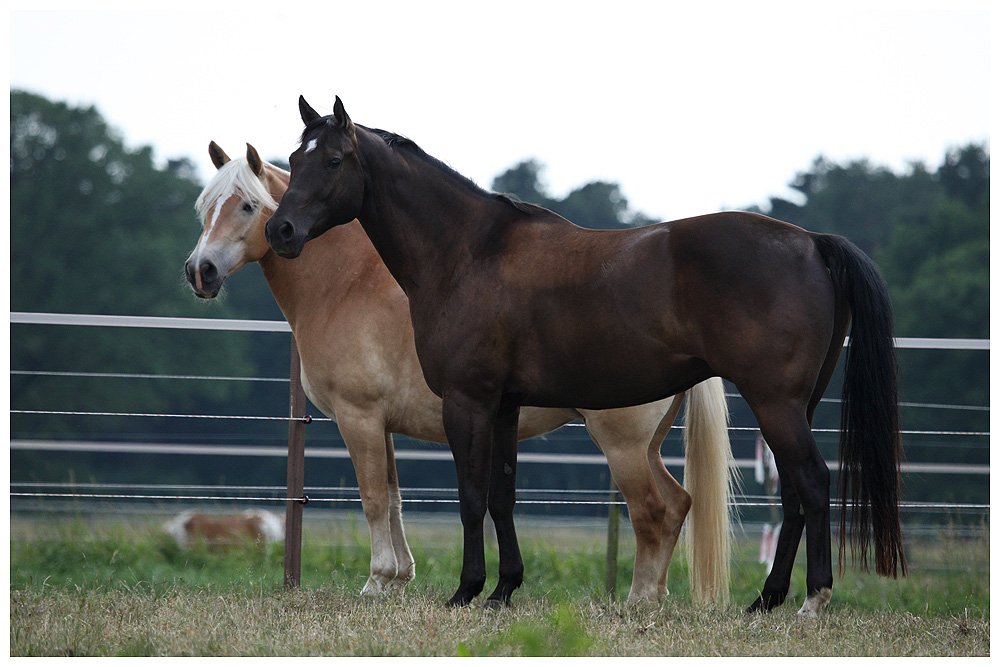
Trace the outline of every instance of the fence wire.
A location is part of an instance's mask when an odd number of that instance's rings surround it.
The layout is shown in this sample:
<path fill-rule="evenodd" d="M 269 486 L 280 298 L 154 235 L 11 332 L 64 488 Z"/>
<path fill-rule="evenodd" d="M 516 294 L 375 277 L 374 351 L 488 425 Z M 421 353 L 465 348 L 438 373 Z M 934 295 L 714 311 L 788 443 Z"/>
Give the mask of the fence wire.
<path fill-rule="evenodd" d="M 40 483 L 19 483 L 11 483 L 11 488 L 51 489 L 47 491 L 10 491 L 11 498 L 94 500 L 190 501 L 207 502 L 236 501 L 241 502 L 360 503 L 358 487 L 306 487 L 303 497 L 288 498 L 284 487 L 199 485 Z M 11 313 L 10 324 L 41 324 L 240 331 L 291 332 L 287 322 L 272 321 L 82 315 L 41 313 Z M 332 422 L 330 418 L 240 415 L 208 415 L 119 412 L 34 410 L 12 410 L 9 414 L 98 417 L 273 421 Z M 35 376 L 157 380 L 270 382 L 289 383 L 289 378 L 82 372 L 11 370 L 11 376 Z M 527 489 L 519 491 L 518 504 L 587 505 L 625 505 L 623 500 L 614 500 L 608 490 Z M 990 350 L 989 340 L 898 338 L 894 343 L 901 348 Z M 989 513 L 990 504 L 922 502 L 900 502 L 900 510 L 918 512 L 972 512 Z M 404 490 L 404 503 L 458 503 L 456 489 L 414 488 Z M 772 497 L 743 495 L 734 499 L 732 507 L 780 507 L 781 503 Z M 901 430 L 902 435 L 990 437 L 990 432 L 943 430 L 939 431 Z M 900 403 L 901 407 L 977 411 L 989 411 L 990 407 L 929 403 Z M 729 426 L 730 431 L 758 432 L 756 427 Z M 309 497 L 310 493 L 349 495 L 352 497 Z M 82 489 L 116 491 L 120 493 L 78 493 Z M 815 433 L 839 433 L 838 429 L 816 428 Z M 179 493 L 204 490 L 215 495 Z M 840 403 L 840 398 L 821 399 L 827 403 Z M 123 492 L 140 490 L 157 492 L 145 494 Z M 419 497 L 450 494 L 456 497 Z M 570 427 L 583 427 L 581 423 L 569 423 Z M 253 492 L 277 495 L 245 495 Z"/>
<path fill-rule="evenodd" d="M 234 493 L 250 491 L 284 493 L 286 487 L 274 486 L 189 485 L 75 483 L 69 482 L 11 482 L 11 488 L 59 489 L 64 491 L 12 491 L 9 496 L 21 498 L 67 498 L 87 500 L 113 499 L 128 500 L 170 500 L 268 502 L 349 503 L 361 503 L 359 487 L 305 487 L 303 497 L 269 496 L 108 493 L 84 493 L 65 491 L 71 489 L 184 491 L 203 490 Z M 556 489 L 522 489 L 517 491 L 519 504 L 584 505 L 627 505 L 623 500 L 611 500 L 622 496 L 620 491 L 589 489 L 560 490 Z M 404 503 L 455 504 L 459 502 L 457 488 L 416 487 L 399 489 Z M 900 501 L 900 511 L 932 510 L 942 512 L 952 511 L 989 512 L 990 504 Z M 781 507 L 781 502 L 770 496 L 740 494 L 730 503 L 730 507 Z M 319 497 L 308 495 L 316 492 L 348 495 L 352 497 Z M 831 507 L 840 508 L 840 500 L 831 497 Z M 559 496 L 591 496 L 586 499 L 570 498 L 565 500 Z M 419 497 L 443 494 L 451 496 L 447 498 Z M 846 506 L 853 509 L 854 503 L 848 502 Z M 543 499 L 537 496 L 556 496 Z"/>
<path fill-rule="evenodd" d="M 306 423 L 319 422 L 333 422 L 333 419 L 308 415 L 304 417 L 276 416 L 191 414 L 165 413 L 114 412 L 34 410 L 11 409 L 10 414 L 35 415 L 80 416 L 101 417 L 191 419 L 224 420 L 299 421 Z M 902 429 L 898 432 L 902 435 L 968 436 L 990 436 L 990 432 L 968 431 L 935 431 Z M 759 431 L 757 427 L 728 426 L 728 430 L 737 432 L 741 431 L 752 432 Z M 841 429 L 833 428 L 812 428 L 813 433 L 839 433 Z M 575 427 L 584 427 L 581 423 L 568 423 L 564 426 Z M 672 427 L 683 430 L 685 425 L 679 424 Z"/>
<path fill-rule="evenodd" d="M 265 382 L 290 383 L 289 378 L 273 377 L 192 375 L 151 374 L 63 371 L 39 371 L 11 370 L 9 374 L 18 376 L 59 377 L 71 377 L 113 379 L 134 379 L 216 381 L 255 382 Z M 973 411 L 990 411 L 990 406 L 909 402 L 899 402 L 899 407 L 908 407 L 930 409 L 962 410 Z M 839 404 L 843 402 L 841 398 L 821 398 L 820 403 Z M 733 393 L 725 393 L 726 399 L 741 399 L 742 395 Z"/>

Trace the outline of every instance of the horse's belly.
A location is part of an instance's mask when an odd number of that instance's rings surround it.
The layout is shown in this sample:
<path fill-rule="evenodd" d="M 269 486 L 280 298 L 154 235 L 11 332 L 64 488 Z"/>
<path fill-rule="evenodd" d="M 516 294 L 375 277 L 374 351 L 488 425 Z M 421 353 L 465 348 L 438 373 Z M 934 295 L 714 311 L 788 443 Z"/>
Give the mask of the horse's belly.
<path fill-rule="evenodd" d="M 522 404 L 545 407 L 570 407 L 586 409 L 608 409 L 639 405 L 662 399 L 683 391 L 713 375 L 704 361 L 687 356 L 666 354 L 642 354 L 624 344 L 606 354 L 595 356 L 581 355 L 572 359 L 551 360 L 523 370 L 517 384 Z"/>

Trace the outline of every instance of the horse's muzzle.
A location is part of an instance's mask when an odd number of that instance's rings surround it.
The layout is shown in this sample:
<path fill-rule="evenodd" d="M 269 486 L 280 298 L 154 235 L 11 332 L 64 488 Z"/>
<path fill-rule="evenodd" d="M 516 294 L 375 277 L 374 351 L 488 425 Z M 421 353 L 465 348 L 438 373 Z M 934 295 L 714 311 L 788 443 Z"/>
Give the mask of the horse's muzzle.
<path fill-rule="evenodd" d="M 185 265 L 185 275 L 197 297 L 208 299 L 216 297 L 221 289 L 224 278 L 219 273 L 218 269 L 211 261 L 203 260 L 196 265 L 190 259 Z"/>
<path fill-rule="evenodd" d="M 284 258 L 293 259 L 300 255 L 305 244 L 305 240 L 302 236 L 297 234 L 294 225 L 288 220 L 277 220 L 273 218 L 265 225 L 265 237 L 268 243 L 275 253 Z"/>

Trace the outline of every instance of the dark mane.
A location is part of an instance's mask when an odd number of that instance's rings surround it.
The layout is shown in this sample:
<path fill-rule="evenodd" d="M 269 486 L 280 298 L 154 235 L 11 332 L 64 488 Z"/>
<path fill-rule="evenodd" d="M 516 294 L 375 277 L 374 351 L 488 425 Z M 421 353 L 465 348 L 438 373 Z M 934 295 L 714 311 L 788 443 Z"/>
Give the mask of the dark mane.
<path fill-rule="evenodd" d="M 389 131 L 356 125 L 380 138 L 386 145 L 395 150 L 404 150 L 426 162 L 476 194 L 500 201 L 525 214 L 534 215 L 551 212 L 537 205 L 522 201 L 513 195 L 488 191 L 440 160 L 426 153 L 411 139 Z"/>

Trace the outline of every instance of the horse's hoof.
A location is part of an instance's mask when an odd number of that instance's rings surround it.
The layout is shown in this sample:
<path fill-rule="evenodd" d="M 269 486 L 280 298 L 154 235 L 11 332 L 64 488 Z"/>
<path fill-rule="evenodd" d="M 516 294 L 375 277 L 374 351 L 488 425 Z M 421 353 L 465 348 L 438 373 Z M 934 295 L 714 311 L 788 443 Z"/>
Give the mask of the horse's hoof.
<path fill-rule="evenodd" d="M 483 609 L 502 609 L 513 606 L 510 600 L 510 596 L 508 595 L 497 597 L 491 595 L 483 604 Z"/>
<path fill-rule="evenodd" d="M 780 594 L 769 595 L 765 598 L 763 593 L 757 599 L 746 611 L 746 613 L 765 613 L 769 612 L 774 608 L 781 605 L 784 601 L 786 595 Z"/>
<path fill-rule="evenodd" d="M 472 598 L 460 593 L 456 593 L 451 599 L 446 602 L 445 606 L 449 608 L 466 606 L 470 603 Z"/>
<path fill-rule="evenodd" d="M 387 594 L 398 595 L 402 595 L 406 589 L 407 581 L 401 580 L 392 580 L 386 584 L 383 590 Z"/>
<path fill-rule="evenodd" d="M 383 589 L 382 585 L 370 578 L 366 583 L 361 592 L 361 597 L 371 599 L 377 598 Z"/>
<path fill-rule="evenodd" d="M 802 607 L 798 612 L 798 615 L 803 618 L 819 618 L 825 606 L 832 599 L 832 590 L 829 588 L 823 588 L 808 596 Z"/>

